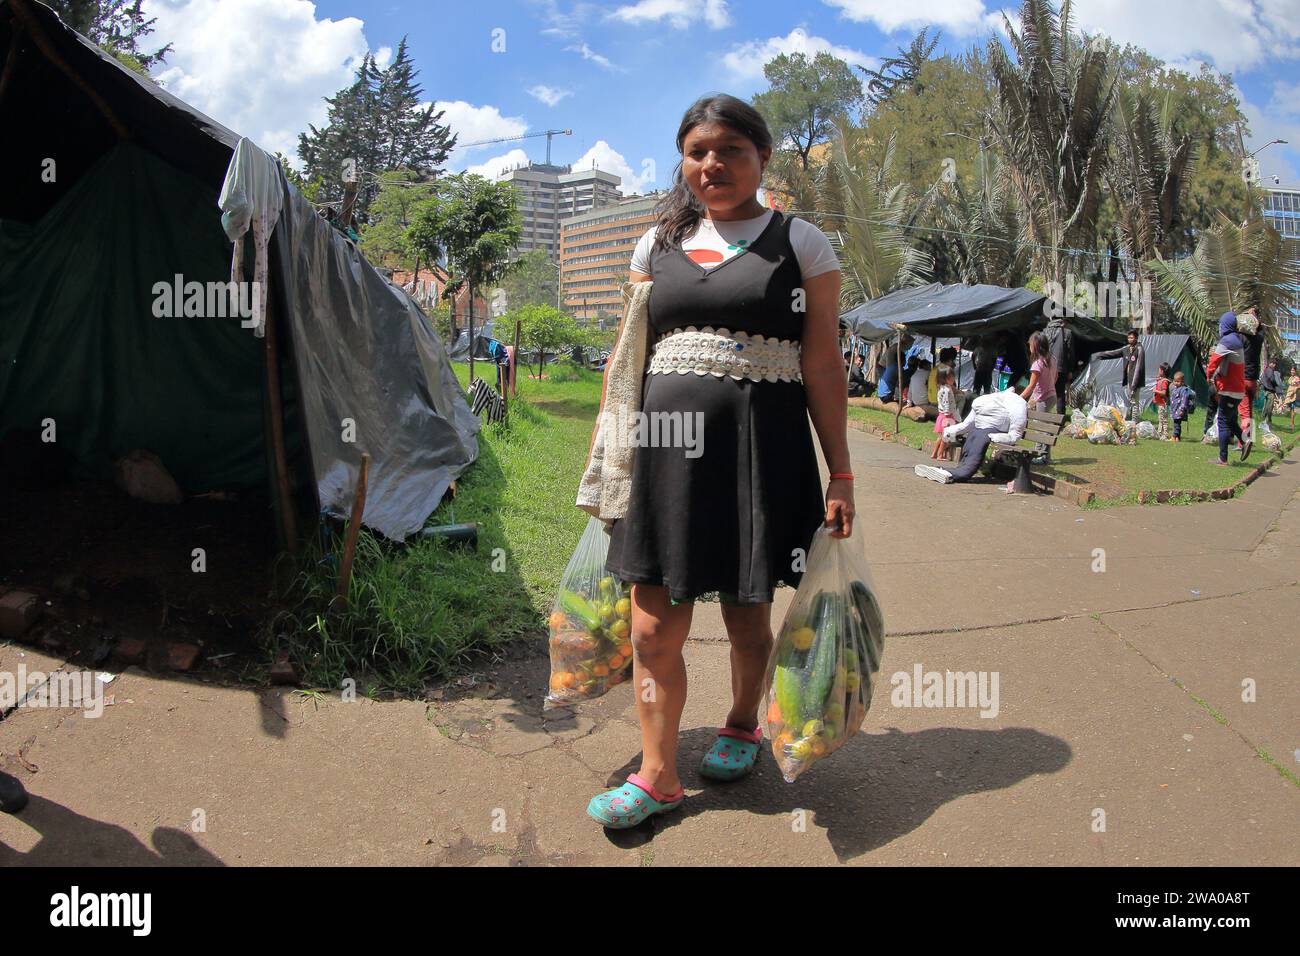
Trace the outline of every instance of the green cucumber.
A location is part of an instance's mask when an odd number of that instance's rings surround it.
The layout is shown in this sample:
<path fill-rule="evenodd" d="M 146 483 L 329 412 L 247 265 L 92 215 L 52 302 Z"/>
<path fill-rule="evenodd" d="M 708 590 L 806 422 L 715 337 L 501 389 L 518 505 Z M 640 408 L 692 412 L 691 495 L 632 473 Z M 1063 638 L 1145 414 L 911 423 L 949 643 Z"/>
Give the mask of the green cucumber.
<path fill-rule="evenodd" d="M 561 589 L 559 602 L 562 609 L 576 619 L 589 630 L 595 631 L 600 629 L 602 625 L 598 610 L 592 603 L 582 596 L 568 589 Z"/>
<path fill-rule="evenodd" d="M 827 593 L 820 606 L 821 613 L 816 628 L 815 642 L 809 653 L 811 665 L 803 700 L 803 711 L 805 719 L 819 718 L 823 713 L 834 679 L 838 655 L 839 604 L 840 600 L 838 595 Z"/>

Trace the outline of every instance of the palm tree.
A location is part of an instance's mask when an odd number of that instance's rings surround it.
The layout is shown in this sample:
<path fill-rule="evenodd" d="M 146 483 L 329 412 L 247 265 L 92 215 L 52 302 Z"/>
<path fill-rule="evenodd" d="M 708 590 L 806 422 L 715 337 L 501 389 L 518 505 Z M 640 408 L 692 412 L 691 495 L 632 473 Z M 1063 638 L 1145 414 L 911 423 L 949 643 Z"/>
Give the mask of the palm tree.
<path fill-rule="evenodd" d="M 1135 277 L 1140 284 L 1149 281 L 1148 260 L 1170 257 L 1176 228 L 1181 224 L 1181 209 L 1193 163 L 1194 137 L 1188 131 L 1176 136 L 1167 108 L 1158 117 L 1149 99 L 1136 92 L 1130 99 L 1118 97 L 1113 114 L 1115 152 L 1106 168 L 1106 180 L 1116 207 L 1116 225 L 1122 245 L 1135 263 Z M 1153 311 L 1158 302 L 1144 302 L 1143 331 L 1150 333 L 1156 325 Z"/>
<path fill-rule="evenodd" d="M 1071 247 L 1091 248 L 1102 197 L 1102 173 L 1107 151 L 1107 120 L 1115 94 L 1118 74 L 1109 44 L 1095 40 L 1081 44 L 1072 38 L 1069 0 L 1062 5 L 1059 17 L 1046 0 L 1023 0 L 1019 32 L 1004 14 L 1004 20 L 1015 63 L 996 39 L 989 42 L 988 61 L 997 87 L 997 103 L 987 116 L 1009 166 L 1009 179 L 1025 212 L 1026 240 L 1038 246 L 1035 256 L 1038 271 L 1046 277 L 1063 283 Z"/>
<path fill-rule="evenodd" d="M 1242 310 L 1257 304 L 1270 351 L 1280 351 L 1282 345 L 1274 317 L 1286 309 L 1300 278 L 1300 268 L 1293 253 L 1284 248 L 1284 238 L 1261 218 L 1253 218 L 1240 225 L 1220 211 L 1217 222 L 1202 234 L 1194 253 L 1178 261 L 1168 261 L 1160 256 L 1148 263 L 1161 295 L 1167 298 L 1175 315 L 1185 323 L 1205 355 L 1219 339 L 1218 319 L 1224 312 Z"/>
<path fill-rule="evenodd" d="M 942 249 L 945 258 L 962 282 L 1017 287 L 1024 285 L 1030 277 L 1033 250 L 1022 241 L 1024 227 L 1005 165 L 999 157 L 994 157 L 991 170 L 982 160 L 973 189 L 966 189 L 957 181 L 939 186 L 934 218 L 942 230 L 932 242 Z"/>
<path fill-rule="evenodd" d="M 933 259 L 910 241 L 909 233 L 933 201 L 934 189 L 913 202 L 908 185 L 893 174 L 896 137 L 890 136 L 878 161 L 872 161 L 867 134 L 860 128 L 838 123 L 826 164 L 816 168 L 810 182 L 796 183 L 794 194 L 812 199 L 812 205 L 800 205 L 827 235 L 840 258 L 843 273 L 841 307 L 847 310 L 895 289 L 925 282 L 933 270 Z"/>

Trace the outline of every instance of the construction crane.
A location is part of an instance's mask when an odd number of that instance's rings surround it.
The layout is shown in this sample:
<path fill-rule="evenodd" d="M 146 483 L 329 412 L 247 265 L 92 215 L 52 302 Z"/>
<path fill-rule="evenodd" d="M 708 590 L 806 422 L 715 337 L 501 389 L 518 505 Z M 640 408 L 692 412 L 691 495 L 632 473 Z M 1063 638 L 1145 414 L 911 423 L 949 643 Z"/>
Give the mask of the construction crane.
<path fill-rule="evenodd" d="M 547 136 L 547 143 L 546 164 L 551 165 L 551 144 L 553 135 L 573 135 L 573 129 L 565 129 L 563 130 L 555 130 L 502 138 L 492 139 L 465 144 L 457 144 L 454 149 L 467 148 L 497 143 L 514 141 L 541 136 Z"/>

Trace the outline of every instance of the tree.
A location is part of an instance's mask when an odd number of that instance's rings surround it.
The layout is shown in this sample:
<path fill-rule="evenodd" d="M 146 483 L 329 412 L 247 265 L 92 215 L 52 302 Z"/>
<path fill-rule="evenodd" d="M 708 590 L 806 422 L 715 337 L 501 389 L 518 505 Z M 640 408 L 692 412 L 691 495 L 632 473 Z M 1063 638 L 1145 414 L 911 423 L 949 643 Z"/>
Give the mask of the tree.
<path fill-rule="evenodd" d="M 1172 116 L 1158 116 L 1150 100 L 1140 91 L 1129 97 L 1119 97 L 1113 115 L 1115 150 L 1106 170 L 1106 179 L 1116 210 L 1116 226 L 1125 249 L 1135 264 L 1135 277 L 1140 284 L 1149 281 L 1146 264 L 1149 259 L 1170 256 L 1176 230 L 1182 226 L 1183 205 L 1193 153 L 1192 133 L 1175 131 Z M 1143 330 L 1149 334 L 1155 327 L 1156 302 L 1144 302 Z"/>
<path fill-rule="evenodd" d="M 896 140 L 891 136 L 878 160 L 872 160 L 865 130 L 845 125 L 837 128 L 826 165 L 818 169 L 812 189 L 816 196 L 814 217 L 839 255 L 842 266 L 842 307 L 848 309 L 901 287 L 922 283 L 933 268 L 932 259 L 910 242 L 908 232 L 928 207 L 934 192 L 929 192 L 914 204 L 908 185 L 893 176 Z"/>
<path fill-rule="evenodd" d="M 44 0 L 66 24 L 92 41 L 135 71 L 146 75 L 155 66 L 162 63 L 174 47 L 168 44 L 151 52 L 141 49 L 142 42 L 155 31 L 156 18 L 147 18 L 141 9 L 142 0 Z"/>
<path fill-rule="evenodd" d="M 1023 223 L 1000 158 L 986 156 L 971 187 L 961 178 L 940 185 L 935 206 L 935 220 L 940 229 L 929 242 L 935 249 L 936 281 L 957 281 L 973 284 L 991 284 L 1010 288 L 1023 286 L 1029 281 L 1032 250 L 1022 241 Z"/>
<path fill-rule="evenodd" d="M 519 320 L 521 347 L 530 350 L 535 349 L 539 351 L 539 376 L 544 369 L 547 352 L 558 353 L 563 349 L 577 345 L 587 345 L 589 337 L 587 332 L 579 327 L 571 316 L 550 305 L 530 304 L 510 313 L 508 319 L 512 325 L 514 320 Z"/>
<path fill-rule="evenodd" d="M 897 56 L 888 57 L 883 60 L 879 69 L 858 67 L 868 78 L 868 98 L 873 109 L 877 109 L 884 103 L 895 99 L 899 94 L 909 91 L 921 92 L 924 88 L 921 78 L 921 74 L 941 36 L 937 31 L 932 39 L 928 35 L 930 27 L 925 27 L 913 40 L 907 49 L 899 48 Z"/>
<path fill-rule="evenodd" d="M 525 305 L 538 304 L 554 305 L 557 301 L 558 287 L 557 267 L 544 249 L 533 249 L 521 255 L 516 261 L 515 269 L 501 281 L 500 285 L 505 293 L 507 309 L 515 310 Z"/>
<path fill-rule="evenodd" d="M 437 197 L 421 202 L 414 211 L 407 232 L 410 248 L 429 262 L 437 261 L 445 250 L 452 278 L 447 291 L 454 295 L 462 285 L 468 285 L 470 306 L 469 321 L 474 322 L 473 306 L 475 291 L 505 278 L 514 267 L 508 256 L 518 243 L 522 230 L 522 218 L 517 207 L 518 193 L 510 183 L 493 183 L 476 174 L 460 173 L 439 181 Z"/>
<path fill-rule="evenodd" d="M 763 116 L 768 125 L 777 148 L 789 147 L 798 158 L 803 169 L 808 170 L 810 152 L 813 146 L 826 141 L 832 133 L 837 119 L 860 109 L 864 98 L 860 84 L 846 62 L 822 50 L 810 63 L 804 53 L 782 54 L 764 65 L 764 74 L 771 88 L 753 98 L 752 104 Z"/>
<path fill-rule="evenodd" d="M 1107 156 L 1108 115 L 1118 86 L 1114 58 L 1108 43 L 1097 39 L 1080 42 L 1072 35 L 1069 0 L 1065 0 L 1058 15 L 1047 0 L 1023 0 L 1018 31 L 1004 14 L 1008 41 L 1015 55 L 1014 63 L 998 40 L 988 42 L 988 61 L 996 83 L 997 105 L 987 114 L 1025 215 L 1029 240 L 1035 244 L 1038 272 L 1061 283 L 1069 267 L 1070 248 L 1093 251 L 1102 196 L 1102 172 Z"/>
<path fill-rule="evenodd" d="M 1258 216 L 1241 225 L 1221 212 L 1215 225 L 1203 233 L 1193 254 L 1173 262 L 1158 258 L 1148 264 L 1155 277 L 1160 293 L 1168 298 L 1174 314 L 1185 324 L 1205 355 L 1219 339 L 1218 317 L 1228 311 L 1243 311 L 1252 304 L 1258 306 L 1262 329 L 1268 337 L 1270 349 L 1280 352 L 1281 342 L 1275 318 L 1287 308 L 1295 286 L 1300 283 L 1300 268 L 1293 253 L 1288 254 L 1282 236 Z"/>
<path fill-rule="evenodd" d="M 379 174 L 396 169 L 411 170 L 423 178 L 432 178 L 445 161 L 456 140 L 449 127 L 439 124 L 444 112 L 435 113 L 432 104 L 421 110 L 418 105 L 423 94 L 403 37 L 393 62 L 385 69 L 379 69 L 371 53 L 364 56 L 350 85 L 326 100 L 329 107 L 325 128 L 311 127 L 299 137 L 299 156 L 309 180 L 318 177 L 327 184 L 340 183 L 345 160 L 354 160 L 360 181 L 356 206 L 359 217 L 364 216 L 380 190 Z"/>
<path fill-rule="evenodd" d="M 943 171 L 946 159 L 953 159 L 956 176 L 963 182 L 972 182 L 978 173 L 980 142 L 991 139 L 981 119 L 993 102 L 994 88 L 987 64 L 979 55 L 973 53 L 961 58 L 943 57 L 929 61 L 921 68 L 920 80 L 909 95 L 892 98 L 875 110 L 863 124 L 871 140 L 881 144 L 896 136 L 896 173 L 918 194 L 929 188 Z"/>
<path fill-rule="evenodd" d="M 362 229 L 360 247 L 369 260 L 393 268 L 415 271 L 422 263 L 425 267 L 437 259 L 421 255 L 421 250 L 412 246 L 408 236 L 408 231 L 421 205 L 436 195 L 436 185 L 420 182 L 415 173 L 409 170 L 395 170 L 380 174 L 378 193 L 368 212 L 368 222 Z"/>

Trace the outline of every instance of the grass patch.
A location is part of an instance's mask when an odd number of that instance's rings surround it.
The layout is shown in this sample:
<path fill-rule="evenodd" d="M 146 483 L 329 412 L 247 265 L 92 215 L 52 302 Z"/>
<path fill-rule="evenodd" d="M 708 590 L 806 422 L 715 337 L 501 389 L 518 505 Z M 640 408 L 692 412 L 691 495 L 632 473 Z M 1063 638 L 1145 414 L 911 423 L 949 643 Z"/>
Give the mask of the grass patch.
<path fill-rule="evenodd" d="M 359 537 L 346 610 L 328 612 L 342 549 L 341 535 L 328 529 L 307 550 L 281 612 L 272 619 L 264 636 L 272 650 L 289 649 L 304 683 L 338 690 L 345 678 L 355 678 L 359 693 L 417 694 L 431 681 L 447 678 L 521 640 L 545 641 L 545 617 L 564 568 L 589 518 L 573 505 L 599 405 L 602 375 L 572 366 L 551 380 L 549 362 L 546 381 L 530 380 L 523 366 L 517 371 L 518 398 L 511 398 L 508 422 L 483 426 L 479 436 L 479 457 L 459 479 L 456 499 L 443 503 L 427 524 L 478 523 L 478 551 L 456 549 L 437 539 L 413 538 L 401 546 L 363 530 Z M 475 363 L 476 376 L 495 381 L 492 363 Z M 462 385 L 468 386 L 468 365 L 454 364 Z"/>

